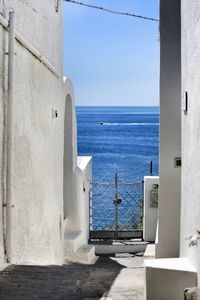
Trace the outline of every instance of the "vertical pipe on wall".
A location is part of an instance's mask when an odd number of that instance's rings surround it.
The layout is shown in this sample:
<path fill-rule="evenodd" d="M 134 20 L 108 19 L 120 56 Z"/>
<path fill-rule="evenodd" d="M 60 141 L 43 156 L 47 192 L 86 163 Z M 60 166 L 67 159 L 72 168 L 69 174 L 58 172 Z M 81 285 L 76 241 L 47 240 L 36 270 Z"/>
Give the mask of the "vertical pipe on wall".
<path fill-rule="evenodd" d="M 12 181 L 12 173 L 13 165 L 12 167 L 13 159 L 12 151 L 13 149 L 13 91 L 14 63 L 15 49 L 14 51 L 15 39 L 15 14 L 12 10 L 9 14 L 9 35 L 8 58 L 8 90 L 7 113 L 7 168 L 6 191 L 6 197 L 7 201 L 6 208 L 6 234 L 7 258 L 10 263 L 11 249 L 11 241 L 12 219 L 12 190 L 13 186 Z"/>

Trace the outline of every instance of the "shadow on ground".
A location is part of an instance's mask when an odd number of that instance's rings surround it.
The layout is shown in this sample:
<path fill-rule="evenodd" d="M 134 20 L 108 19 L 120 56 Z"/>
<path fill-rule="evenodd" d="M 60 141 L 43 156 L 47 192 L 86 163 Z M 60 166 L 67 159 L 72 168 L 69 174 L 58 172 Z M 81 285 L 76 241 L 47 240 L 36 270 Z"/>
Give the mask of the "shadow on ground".
<path fill-rule="evenodd" d="M 31 300 L 35 299 L 62 300 L 95 300 L 99 299 L 104 300 L 143 300 L 143 281 L 144 279 L 143 258 L 128 254 L 115 257 L 109 257 L 101 256 L 94 265 L 69 264 L 62 266 L 10 266 L 0 274 L 0 299 L 3 300 Z"/>

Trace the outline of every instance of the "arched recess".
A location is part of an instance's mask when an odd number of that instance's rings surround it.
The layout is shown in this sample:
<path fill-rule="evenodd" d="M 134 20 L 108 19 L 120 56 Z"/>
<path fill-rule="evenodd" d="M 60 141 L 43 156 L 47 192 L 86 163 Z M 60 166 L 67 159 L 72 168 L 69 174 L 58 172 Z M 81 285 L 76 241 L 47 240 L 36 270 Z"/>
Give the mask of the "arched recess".
<path fill-rule="evenodd" d="M 66 97 L 65 107 L 64 128 L 64 151 L 63 174 L 63 188 L 64 210 L 64 217 L 67 222 L 67 230 L 74 230 L 74 215 L 76 211 L 76 203 L 77 199 L 76 194 L 76 177 L 77 155 L 77 141 L 76 122 L 75 109 L 73 101 L 73 95 L 68 93 Z"/>

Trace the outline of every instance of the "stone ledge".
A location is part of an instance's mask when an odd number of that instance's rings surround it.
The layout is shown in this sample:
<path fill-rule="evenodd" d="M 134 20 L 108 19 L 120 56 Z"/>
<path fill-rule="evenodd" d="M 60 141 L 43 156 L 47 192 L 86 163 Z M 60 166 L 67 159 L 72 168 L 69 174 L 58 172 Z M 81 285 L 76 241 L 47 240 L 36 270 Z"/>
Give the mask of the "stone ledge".
<path fill-rule="evenodd" d="M 189 272 L 196 273 L 196 270 L 188 260 L 187 258 L 166 258 L 162 259 L 153 259 L 145 261 L 145 267 L 147 268 L 162 269 L 178 271 Z"/>
<path fill-rule="evenodd" d="M 148 243 L 146 242 L 130 242 L 124 241 L 122 242 L 114 242 L 110 244 L 105 243 L 99 244 L 94 244 L 95 246 L 95 252 L 97 255 L 106 254 L 126 253 L 128 253 L 144 252 L 145 251 Z"/>
<path fill-rule="evenodd" d="M 197 285 L 197 272 L 188 260 L 187 258 L 167 258 L 165 259 L 148 259 L 144 261 L 145 265 L 145 274 L 146 280 L 145 295 L 146 293 L 145 299 L 148 300 L 184 300 L 184 290 L 189 286 L 193 286 Z"/>

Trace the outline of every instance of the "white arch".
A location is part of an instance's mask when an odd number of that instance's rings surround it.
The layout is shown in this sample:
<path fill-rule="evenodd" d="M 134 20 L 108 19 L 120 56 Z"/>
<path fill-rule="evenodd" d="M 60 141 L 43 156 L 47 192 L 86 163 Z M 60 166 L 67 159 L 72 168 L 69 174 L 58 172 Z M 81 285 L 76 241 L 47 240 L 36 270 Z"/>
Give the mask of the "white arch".
<path fill-rule="evenodd" d="M 64 148 L 63 171 L 63 194 L 64 210 L 65 226 L 67 230 L 73 230 L 77 229 L 76 222 L 78 225 L 77 214 L 77 177 L 76 173 L 77 161 L 77 130 L 75 109 L 73 89 L 70 79 L 65 78 L 64 81 L 66 89 L 65 107 L 64 126 Z"/>

